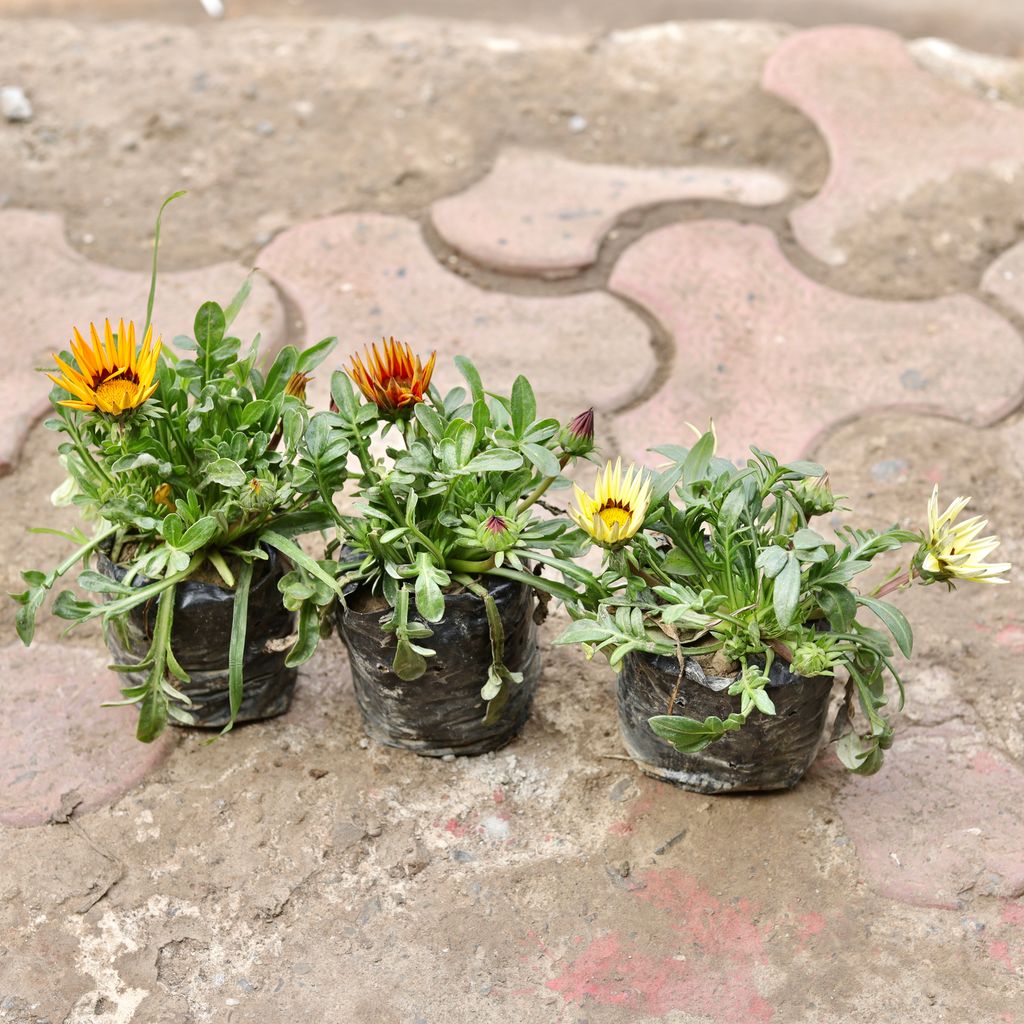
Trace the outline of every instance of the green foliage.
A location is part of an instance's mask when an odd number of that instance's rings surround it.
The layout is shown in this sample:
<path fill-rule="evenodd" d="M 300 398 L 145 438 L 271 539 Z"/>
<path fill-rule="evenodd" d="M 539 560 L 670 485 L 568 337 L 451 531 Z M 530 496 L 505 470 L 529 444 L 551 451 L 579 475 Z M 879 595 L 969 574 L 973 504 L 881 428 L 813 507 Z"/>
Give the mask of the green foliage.
<path fill-rule="evenodd" d="M 589 655 L 601 650 L 616 669 L 631 651 L 682 657 L 720 652 L 740 666 L 729 693 L 738 699 L 739 711 L 723 722 L 715 717 L 701 722 L 670 714 L 651 719 L 651 729 L 686 753 L 698 750 L 743 724 L 752 713 L 774 715 L 775 707 L 765 687 L 772 658 L 780 654 L 799 675 L 848 675 L 851 691 L 839 755 L 851 769 L 867 774 L 878 769 L 893 734 L 884 714 L 886 678 L 902 688 L 887 635 L 858 621 L 858 610 L 864 607 L 879 620 L 904 656 L 912 654 L 912 631 L 904 615 L 891 604 L 855 590 L 855 581 L 881 554 L 924 542 L 922 535 L 895 527 L 881 532 L 841 527 L 834 541 L 809 525 L 813 516 L 831 511 L 835 504 L 823 467 L 807 461 L 781 463 L 769 453 L 755 448 L 742 468 L 714 455 L 714 434 L 708 431 L 690 448 L 671 445 L 653 449 L 670 462 L 654 478 L 653 494 L 644 528 L 622 551 L 607 554 L 597 603 L 571 605 L 574 621 L 556 643 L 580 643 Z M 854 729 L 854 704 L 867 724 Z"/>
<path fill-rule="evenodd" d="M 169 715 L 187 720 L 187 702 L 171 681 L 188 682 L 170 647 L 175 587 L 208 562 L 237 597 L 228 669 L 232 721 L 241 702 L 248 587 L 255 561 L 264 558 L 267 544 L 306 560 L 291 538 L 307 530 L 324 528 L 337 520 L 333 507 L 320 498 L 324 486 L 339 487 L 346 477 L 344 446 L 333 438 L 317 436 L 303 399 L 285 391 L 293 374 L 311 370 L 331 352 L 337 341 L 328 338 L 302 353 L 286 346 L 265 373 L 259 366 L 259 336 L 247 346 L 229 330 L 251 288 L 248 278 L 227 307 L 205 301 L 196 313 L 192 336 L 175 339 L 180 355 L 165 345 L 157 370 L 155 393 L 137 408 L 117 416 L 72 410 L 55 403 L 67 395 L 56 386 L 51 393 L 57 415 L 46 424 L 63 437 L 58 449 L 69 478 L 62 491 L 96 529 L 93 537 L 73 535 L 77 550 L 49 574 L 31 570 L 22 575 L 29 589 L 16 596 L 18 634 L 27 645 L 32 640 L 36 615 L 50 590 L 80 562 L 79 585 L 94 596 L 85 600 L 65 590 L 54 603 L 54 613 L 74 623 L 100 618 L 115 628 L 139 603 L 159 599 L 154 636 L 148 655 L 132 669 L 147 669 L 147 684 L 124 690 L 125 702 L 140 704 L 139 739 L 150 740 L 161 732 Z M 124 586 L 88 569 L 88 560 L 100 547 L 128 571 Z M 333 575 L 319 570 L 319 583 L 339 591 Z M 299 636 L 298 651 L 308 651 L 308 629 Z M 156 279 L 156 249 L 149 306 L 151 313 Z M 140 588 L 125 585 L 140 578 L 148 582 Z"/>
<path fill-rule="evenodd" d="M 299 458 L 300 471 L 329 508 L 345 475 L 340 471 L 349 455 L 359 468 L 354 482 L 359 513 L 338 516 L 339 541 L 351 563 L 335 572 L 345 586 L 370 588 L 384 597 L 391 609 L 382 626 L 395 637 L 394 672 L 405 680 L 422 676 L 434 651 L 421 643 L 432 635 L 431 626 L 445 618 L 445 592 L 458 585 L 476 591 L 480 575 L 492 574 L 516 580 L 563 599 L 593 601 L 598 589 L 593 576 L 570 560 L 582 545 L 578 532 L 564 519 L 538 516 L 536 503 L 549 487 L 560 482 L 562 469 L 573 456 L 563 446 L 564 429 L 556 419 L 539 417 L 535 395 L 526 377 L 517 377 L 508 396 L 486 390 L 473 362 L 461 356 L 454 361 L 467 383 L 442 395 L 432 386 L 424 399 L 399 416 L 365 400 L 343 371 L 332 377 L 333 410 L 312 417 Z M 492 663 L 482 692 L 491 721 L 507 700 L 508 686 L 518 681 L 503 664 L 503 640 L 489 595 L 484 599 L 491 631 Z M 554 570 L 562 579 L 539 577 L 531 571 L 537 563 Z"/>

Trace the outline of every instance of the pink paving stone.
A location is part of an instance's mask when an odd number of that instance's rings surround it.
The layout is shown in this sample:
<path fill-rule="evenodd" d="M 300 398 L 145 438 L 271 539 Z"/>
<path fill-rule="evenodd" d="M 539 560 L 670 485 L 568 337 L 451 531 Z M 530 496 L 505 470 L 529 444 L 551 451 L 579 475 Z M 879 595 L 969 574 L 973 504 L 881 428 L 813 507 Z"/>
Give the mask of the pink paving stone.
<path fill-rule="evenodd" d="M 137 713 L 133 708 L 101 708 L 100 702 L 121 699 L 118 676 L 106 669 L 108 659 L 104 648 L 42 643 L 27 649 L 17 644 L 0 649 L 0 698 L 5 709 L 0 724 L 0 823 L 21 827 L 44 824 L 60 807 L 62 795 L 76 791 L 82 801 L 74 813 L 90 811 L 111 802 L 136 785 L 165 757 L 174 744 L 169 734 L 149 745 L 137 742 L 134 737 Z"/>
<path fill-rule="evenodd" d="M 959 726 L 904 731 L 879 774 L 865 779 L 846 778 L 837 802 L 846 828 L 855 843 L 860 863 L 871 886 L 884 895 L 910 904 L 954 908 L 965 894 L 1012 898 L 1024 894 L 1024 773 Z"/>
<path fill-rule="evenodd" d="M 0 275 L 6 300 L 0 305 L 0 350 L 6 370 L 0 381 L 0 476 L 14 467 L 28 431 L 47 412 L 50 382 L 35 370 L 52 364 L 51 353 L 67 347 L 73 325 L 86 330 L 89 322 L 123 317 L 143 326 L 149 285 L 148 255 L 141 254 L 138 272 L 126 271 L 91 261 L 68 246 L 59 215 L 23 210 L 0 211 Z M 167 343 L 178 334 L 191 333 L 194 314 L 201 302 L 212 298 L 226 305 L 243 282 L 248 269 L 236 264 L 223 263 L 196 270 L 160 273 L 153 319 L 154 327 Z M 284 312 L 271 285 L 257 278 L 247 304 L 233 326 L 245 341 L 261 330 L 266 353 L 284 342 Z"/>
<path fill-rule="evenodd" d="M 485 291 L 442 268 L 424 243 L 418 224 L 403 218 L 374 214 L 345 214 L 305 224 L 284 232 L 263 251 L 258 262 L 300 307 L 310 343 L 336 333 L 340 338 L 338 366 L 354 351 L 383 336 L 395 335 L 425 356 L 433 348 L 439 352 L 438 384 L 443 388 L 462 383 L 449 361 L 456 353 L 470 356 L 480 369 L 486 386 L 507 390 L 520 372 L 533 382 L 541 411 L 554 416 L 571 415 L 590 405 L 606 411 L 620 407 L 641 390 L 654 374 L 655 362 L 647 326 L 618 300 L 601 292 L 545 298 L 528 297 Z M 330 373 L 321 371 L 309 391 L 313 405 L 326 406 Z"/>
<path fill-rule="evenodd" d="M 509 149 L 501 153 L 489 174 L 461 194 L 434 203 L 431 213 L 435 228 L 446 242 L 479 263 L 510 273 L 557 277 L 573 273 L 595 262 L 601 242 L 618 217 L 629 209 L 682 200 L 724 200 L 750 206 L 764 206 L 781 202 L 791 192 L 787 180 L 768 170 L 701 166 L 646 168 L 578 163 L 547 152 Z"/>
<path fill-rule="evenodd" d="M 654 443 L 681 443 L 692 436 L 685 422 L 703 425 L 713 418 L 718 432 L 720 452 L 730 458 L 744 456 L 751 443 L 789 459 L 807 453 L 826 430 L 854 415 L 884 407 L 943 412 L 979 426 L 994 421 L 1016 402 L 1024 384 L 1024 346 L 1009 323 L 979 302 L 963 295 L 913 303 L 856 298 L 830 289 L 800 274 L 783 255 L 773 234 L 765 228 L 722 221 L 700 221 L 670 226 L 644 237 L 625 252 L 611 276 L 610 287 L 647 308 L 670 331 L 677 348 L 669 378 L 651 401 L 617 417 L 617 433 L 625 453 L 637 458 Z"/>
<path fill-rule="evenodd" d="M 828 177 L 818 195 L 791 213 L 791 222 L 799 243 L 822 261 L 838 265 L 848 257 L 839 240 L 844 230 L 858 225 L 868 227 L 874 212 L 887 205 L 904 201 L 924 184 L 944 182 L 960 172 L 978 171 L 1004 177 L 1024 171 L 1024 112 L 974 98 L 952 84 L 918 67 L 899 36 L 876 28 L 846 26 L 815 29 L 794 35 L 783 43 L 766 62 L 763 87 L 789 101 L 816 123 L 826 140 L 832 161 Z"/>
<path fill-rule="evenodd" d="M 1019 314 L 1024 315 L 1024 242 L 1005 250 L 989 267 L 982 279 L 981 286 L 983 291 L 1000 299 Z"/>

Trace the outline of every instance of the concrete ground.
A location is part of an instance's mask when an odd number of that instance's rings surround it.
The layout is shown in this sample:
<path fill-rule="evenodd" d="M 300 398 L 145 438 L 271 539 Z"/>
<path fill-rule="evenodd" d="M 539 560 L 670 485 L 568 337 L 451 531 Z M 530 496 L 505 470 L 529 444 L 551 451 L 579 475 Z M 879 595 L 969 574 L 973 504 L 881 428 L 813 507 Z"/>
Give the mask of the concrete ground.
<path fill-rule="evenodd" d="M 1024 372 L 1024 65 L 856 27 L 803 31 L 757 22 L 662 25 L 596 36 L 426 20 L 67 21 L 0 20 L 0 83 L 21 85 L 34 107 L 30 121 L 0 123 L 0 446 L 4 590 L 17 590 L 19 569 L 47 563 L 63 549 L 55 537 L 22 534 L 22 524 L 71 525 L 45 498 L 61 479 L 50 433 L 38 425 L 45 389 L 34 371 L 76 322 L 142 308 L 152 215 L 166 192 L 189 188 L 165 219 L 165 269 L 154 320 L 168 339 L 187 326 L 189 309 L 211 293 L 223 299 L 252 264 L 263 272 L 246 324 L 272 347 L 338 333 L 345 353 L 383 331 L 440 351 L 442 385 L 455 352 L 470 352 L 497 387 L 527 371 L 547 407 L 562 415 L 595 404 L 603 447 L 635 457 L 714 415 L 724 452 L 738 456 L 750 442 L 824 461 L 864 525 L 920 522 L 934 481 L 947 497 L 967 492 L 1003 537 L 1006 559 L 1020 562 Z M 97 708 L 115 689 L 96 632 L 61 639 L 51 620 L 27 653 L 13 639 L 13 605 L 0 606 L 7 644 L 0 649 L 0 1020 L 6 1024 L 314 1021 L 450 1024 L 499 1019 L 532 1024 L 859 1024 L 863 1022 L 1010 1024 L 1024 1020 L 1024 677 L 1024 610 L 1018 584 L 942 595 L 922 588 L 901 601 L 918 630 L 906 710 L 883 772 L 868 780 L 847 775 L 827 748 L 795 791 L 766 797 L 704 798 L 644 779 L 623 756 L 616 734 L 613 679 L 606 666 L 548 646 L 538 706 L 521 739 L 495 756 L 435 763 L 363 739 L 344 653 L 334 638 L 303 674 L 292 711 L 215 743 L 179 730 L 149 749 L 131 740 L 132 712 Z"/>

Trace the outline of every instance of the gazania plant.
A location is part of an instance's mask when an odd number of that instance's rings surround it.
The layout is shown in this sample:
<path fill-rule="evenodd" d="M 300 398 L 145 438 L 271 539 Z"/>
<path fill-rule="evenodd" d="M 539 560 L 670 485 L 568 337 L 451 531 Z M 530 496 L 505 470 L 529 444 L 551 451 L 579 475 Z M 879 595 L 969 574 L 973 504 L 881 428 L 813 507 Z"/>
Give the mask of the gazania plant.
<path fill-rule="evenodd" d="M 755 447 L 743 468 L 715 456 L 715 434 L 709 430 L 690 448 L 669 445 L 655 449 L 669 464 L 656 473 L 608 464 L 592 496 L 577 490 L 574 521 L 606 553 L 598 607 L 569 603 L 575 620 L 557 642 L 582 644 L 589 655 L 601 651 L 620 672 L 620 718 L 628 747 L 644 768 L 698 789 L 775 788 L 795 783 L 817 751 L 834 676 L 846 680 L 846 697 L 837 727 L 839 757 L 849 769 L 866 775 L 877 771 L 894 734 L 886 715 L 890 681 L 904 700 L 893 644 L 906 658 L 912 654 L 912 630 L 904 614 L 886 598 L 909 586 L 966 581 L 1001 584 L 1008 564 L 987 562 L 999 540 L 981 536 L 987 524 L 979 516 L 957 523 L 969 500 L 961 497 L 940 513 L 937 490 L 932 496 L 924 530 L 893 527 L 880 532 L 842 527 L 833 534 L 812 524 L 836 506 L 824 468 L 806 461 L 784 463 Z M 903 549 L 902 567 L 878 585 L 865 587 L 859 582 L 879 556 Z M 765 778 L 766 764 L 786 744 L 796 763 L 777 776 Z M 759 745 L 744 748 L 736 733 L 754 727 Z M 668 754 L 659 772 L 656 736 Z"/>
<path fill-rule="evenodd" d="M 476 668 L 474 699 L 486 703 L 486 723 L 494 723 L 515 689 L 523 684 L 523 667 L 506 657 L 518 620 L 500 606 L 522 592 L 574 597 L 570 580 L 589 576 L 570 561 L 581 540 L 569 521 L 543 513 L 539 503 L 570 461 L 588 454 L 593 446 L 593 413 L 586 412 L 564 427 L 556 419 L 539 416 L 533 391 L 525 377 L 517 377 L 509 395 L 486 391 L 475 366 L 464 356 L 454 360 L 466 383 L 443 393 L 434 385 L 435 354 L 421 360 L 408 346 L 390 339 L 352 359 L 348 372 L 337 371 L 332 378 L 332 410 L 313 416 L 306 437 L 306 458 L 320 484 L 323 502 L 333 502 L 339 486 L 332 469 L 352 459 L 351 511 L 336 512 L 337 538 L 330 548 L 339 560 L 320 563 L 324 570 L 332 566 L 348 597 L 337 603 L 330 590 L 310 578 L 295 583 L 289 594 L 297 608 L 316 605 L 322 618 L 337 604 L 341 631 L 351 651 L 358 695 L 367 673 L 408 682 L 422 679 L 419 690 L 408 688 L 405 696 L 444 684 L 472 642 L 467 621 L 479 619 L 489 635 L 487 662 Z M 354 630 L 360 613 L 379 601 L 383 611 L 374 612 L 373 662 L 359 658 Z M 459 653 L 437 653 L 441 641 L 452 643 Z M 536 647 L 535 640 L 517 637 L 519 648 Z"/>
<path fill-rule="evenodd" d="M 300 448 L 309 418 L 304 398 L 308 374 L 334 347 L 332 338 L 301 353 L 286 346 L 266 371 L 259 366 L 259 336 L 246 346 L 229 330 L 250 289 L 249 279 L 226 308 L 208 301 L 196 313 L 193 338 L 177 337 L 174 350 L 161 342 L 150 322 L 156 282 L 156 253 L 149 302 L 141 329 L 122 319 L 72 333 L 69 350 L 56 355 L 51 395 L 55 416 L 45 424 L 62 438 L 58 451 L 68 477 L 55 500 L 78 507 L 84 527 L 64 535 L 76 548 L 54 570 L 23 572 L 27 589 L 18 595 L 17 631 L 26 645 L 33 640 L 36 616 L 50 591 L 80 564 L 77 583 L 86 596 L 64 589 L 53 604 L 54 614 L 75 624 L 100 619 L 126 682 L 121 703 L 140 705 L 138 739 L 152 741 L 169 721 L 231 727 L 243 705 L 244 689 L 270 676 L 293 673 L 310 645 L 292 637 L 292 622 L 276 586 L 283 575 L 302 566 L 329 588 L 337 584 L 293 542 L 296 535 L 334 522 Z M 277 653 L 264 649 L 268 638 L 281 642 Z"/>

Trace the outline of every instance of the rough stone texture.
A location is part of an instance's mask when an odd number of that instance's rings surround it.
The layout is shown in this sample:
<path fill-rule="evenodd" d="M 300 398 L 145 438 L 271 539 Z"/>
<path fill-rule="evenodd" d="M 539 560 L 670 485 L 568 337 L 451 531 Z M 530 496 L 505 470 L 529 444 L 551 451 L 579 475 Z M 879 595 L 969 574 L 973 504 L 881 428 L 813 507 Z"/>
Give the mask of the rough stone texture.
<path fill-rule="evenodd" d="M 290 714 L 211 743 L 183 734 L 162 767 L 117 800 L 65 824 L 0 830 L 0 1021 L 139 1024 L 343 1019 L 346 1024 L 462 1024 L 499 1019 L 525 1024 L 734 1024 L 739 1021 L 1023 1024 L 1024 903 L 1008 893 L 1005 841 L 1019 834 L 1019 820 L 990 836 L 953 837 L 939 873 L 929 855 L 937 840 L 916 805 L 971 821 L 978 800 L 1001 810 L 1002 796 L 979 788 L 976 752 L 988 754 L 1014 788 L 1024 757 L 1024 615 L 1017 587 L 964 587 L 953 597 L 921 587 L 899 597 L 917 630 L 906 711 L 883 774 L 866 782 L 842 772 L 826 752 L 797 790 L 767 798 L 709 799 L 655 784 L 620 759 L 610 670 L 550 643 L 566 622 L 558 610 L 543 629 L 544 673 L 535 713 L 519 741 L 494 757 L 438 764 L 374 746 L 362 736 L 344 652 L 332 637 L 304 669 Z M 480 180 L 508 141 L 590 164 L 762 166 L 788 175 L 805 197 L 823 180 L 823 144 L 806 117 L 757 88 L 765 58 L 791 30 L 758 24 L 662 25 L 593 39 L 413 21 L 371 24 L 240 19 L 195 30 L 158 24 L 2 23 L 0 60 L 36 103 L 34 122 L 0 132 L 0 187 L 12 203 L 65 213 L 71 244 L 108 263 L 144 268 L 156 202 L 184 182 L 191 190 L 165 222 L 165 265 L 200 267 L 229 256 L 247 265 L 277 230 L 344 209 L 425 217 L 432 202 Z M 903 413 L 868 416 L 830 430 L 815 449 L 864 525 L 919 524 L 934 479 L 946 495 L 972 492 L 1015 563 L 1024 556 L 1020 502 L 1024 431 L 1019 417 L 985 430 L 943 418 Z M 1009 192 L 982 193 L 959 182 L 941 197 L 925 190 L 908 209 L 925 227 L 925 246 L 908 256 L 909 219 L 873 218 L 847 265 L 812 271 L 839 291 L 902 299 L 976 287 L 990 256 L 1016 240 Z M 33 430 L 18 469 L 0 480 L 2 590 L 18 590 L 17 568 L 48 563 L 68 549 L 58 537 L 21 534 L 17 524 L 75 525 L 74 509 L 43 509 L 61 476 L 49 431 Z M 876 785 L 878 820 L 890 831 L 903 818 L 900 883 L 946 893 L 982 870 L 951 911 L 878 895 L 890 872 L 855 794 Z M 591 288 L 629 239 L 680 215 L 665 207 L 628 220 L 585 279 Z M 491 291 L 548 296 L 553 309 L 578 282 L 489 281 Z M 971 314 L 960 352 L 966 375 L 980 354 L 973 331 L 998 319 L 962 301 Z M 883 789 L 917 771 L 931 753 L 948 792 L 933 794 L 931 777 Z M 783 211 L 751 213 L 787 242 Z M 606 375 L 623 378 L 633 353 L 621 345 Z M 86 627 L 74 642 L 103 657 L 98 630 Z M 1010 391 L 1016 355 L 989 376 Z M 40 642 L 54 642 L 63 623 L 41 620 Z M 13 603 L 0 603 L 0 625 L 11 635 Z M 328 277 L 323 308 L 344 295 Z M 834 294 L 805 282 L 815 305 Z M 920 313 L 898 340 L 918 339 Z M 487 293 L 467 286 L 459 298 L 475 302 Z M 594 361 L 588 338 L 578 365 Z M 348 339 L 345 321 L 324 325 Z"/>
<path fill-rule="evenodd" d="M 689 434 L 686 421 L 702 426 L 714 418 L 723 455 L 743 456 L 752 442 L 787 458 L 804 454 L 829 427 L 872 407 L 897 406 L 938 410 L 976 424 L 990 422 L 1018 401 L 1022 388 L 1021 341 L 1008 323 L 975 300 L 964 296 L 921 302 L 886 302 L 843 295 L 804 276 L 785 259 L 771 231 L 724 221 L 700 221 L 654 231 L 626 251 L 612 274 L 609 287 L 647 308 L 668 330 L 676 345 L 670 378 L 649 402 L 616 418 L 619 444 L 634 459 L 653 443 L 682 443 Z M 970 346 L 971 359 L 961 359 L 964 344 Z"/>
<path fill-rule="evenodd" d="M 828 142 L 831 162 L 828 178 L 819 192 L 789 216 L 798 242 L 822 262 L 842 264 L 849 253 L 844 233 L 872 226 L 883 207 L 908 201 L 922 186 L 945 183 L 964 173 L 976 172 L 1013 182 L 1024 170 L 1024 112 L 975 100 L 948 82 L 917 67 L 900 37 L 886 31 L 863 27 L 820 28 L 795 35 L 780 46 L 765 66 L 763 87 L 794 104 L 816 123 Z"/>
<path fill-rule="evenodd" d="M 0 699 L 5 709 L 0 737 L 0 823 L 17 826 L 41 825 L 62 811 L 84 813 L 113 801 L 138 784 L 173 749 L 170 735 L 147 746 L 134 741 L 134 724 L 138 713 L 132 708 L 101 708 L 101 702 L 121 699 L 118 676 L 106 669 L 105 651 L 84 646 L 44 643 L 27 649 L 18 644 L 0 649 Z"/>
<path fill-rule="evenodd" d="M 961 905 L 965 893 L 1006 898 L 1024 897 L 1024 823 L 1020 811 L 1024 798 L 1024 772 L 987 748 L 986 739 L 955 725 L 910 731 L 902 737 L 886 771 L 855 786 L 842 788 L 838 805 L 869 882 L 884 896 L 919 905 L 955 908 Z"/>
<path fill-rule="evenodd" d="M 511 149 L 501 152 L 488 176 L 461 193 L 434 203 L 430 212 L 435 229 L 448 244 L 481 264 L 508 273 L 555 277 L 571 274 L 595 262 L 603 238 L 619 216 L 628 210 L 674 200 L 723 200 L 751 206 L 765 206 L 781 202 L 789 194 L 789 184 L 777 174 L 761 169 L 711 167 L 643 168 L 578 163 L 550 153 Z"/>
<path fill-rule="evenodd" d="M 619 408 L 644 389 L 656 370 L 647 325 L 615 299 L 600 293 L 541 298 L 498 294 L 481 290 L 439 266 L 422 239 L 419 226 L 406 219 L 369 214 L 347 214 L 288 230 L 260 254 L 259 265 L 284 289 L 302 313 L 307 341 L 314 342 L 329 334 L 340 333 L 340 352 L 346 355 L 383 336 L 394 335 L 425 356 L 436 348 L 442 369 L 437 374 L 441 387 L 462 383 L 453 376 L 450 360 L 456 354 L 470 355 L 481 371 L 486 386 L 508 390 L 517 374 L 524 373 L 534 384 L 541 411 L 563 418 L 592 405 L 605 412 Z M 330 375 L 321 373 L 309 393 L 313 404 L 326 407 Z"/>
<path fill-rule="evenodd" d="M 990 53 L 979 53 L 956 45 L 943 38 L 923 38 L 908 42 L 907 49 L 920 66 L 984 98 L 992 100 L 1006 100 L 1019 104 L 1024 103 L 1024 66 L 1019 59 L 995 56 Z"/>
<path fill-rule="evenodd" d="M 982 279 L 981 286 L 982 290 L 1000 299 L 1020 315 L 1024 316 L 1024 243 L 1011 247 L 991 264 Z"/>
<path fill-rule="evenodd" d="M 0 306 L 0 346 L 5 368 L 0 387 L 0 474 L 7 473 L 16 462 L 28 430 L 49 408 L 50 382 L 36 369 L 53 366 L 51 355 L 68 347 L 72 325 L 87 333 L 89 321 L 134 319 L 139 330 L 144 325 L 149 282 L 146 260 L 139 259 L 139 272 L 127 272 L 89 260 L 68 246 L 60 216 L 24 210 L 0 210 L 0 279 L 4 284 L 5 301 Z M 196 271 L 161 272 L 153 316 L 154 329 L 169 344 L 177 334 L 191 334 L 194 314 L 201 302 L 211 298 L 226 304 L 244 281 L 247 270 L 238 264 L 221 263 Z M 259 330 L 263 333 L 265 352 L 271 352 L 284 341 L 284 313 L 271 286 L 257 277 L 249 301 L 234 326 L 246 340 Z"/>

